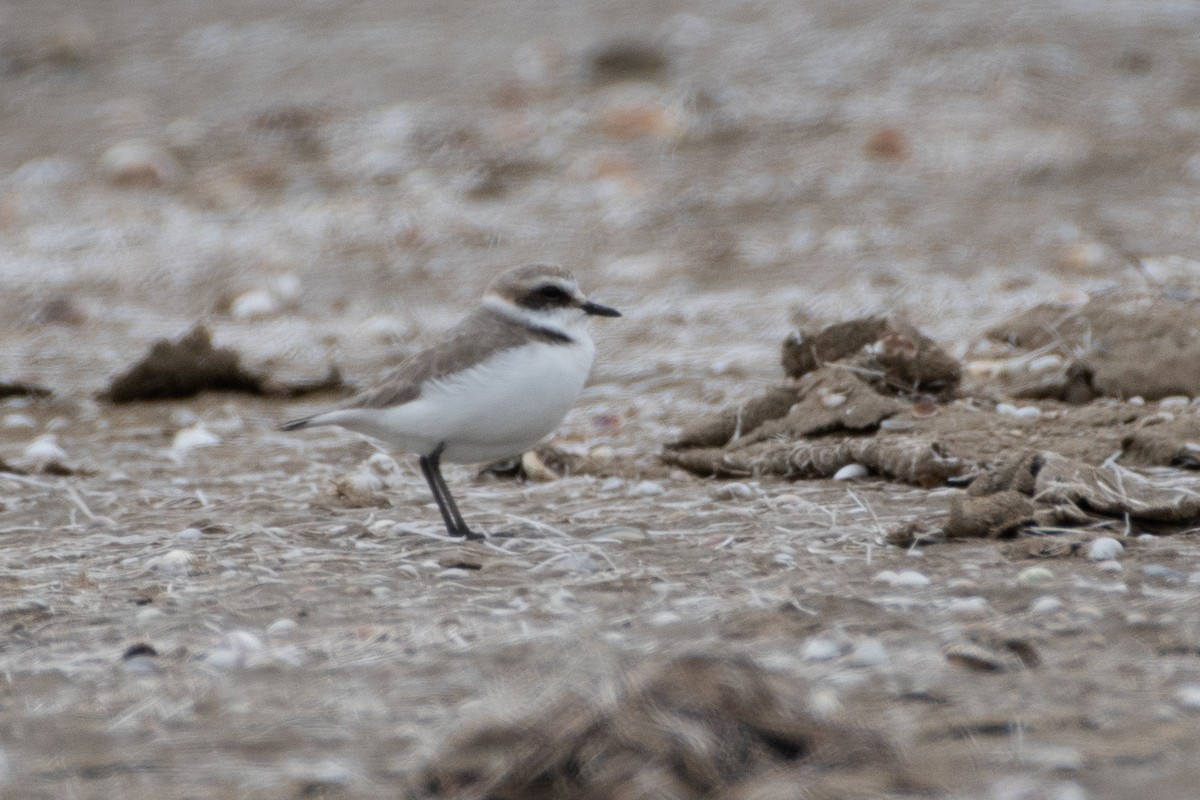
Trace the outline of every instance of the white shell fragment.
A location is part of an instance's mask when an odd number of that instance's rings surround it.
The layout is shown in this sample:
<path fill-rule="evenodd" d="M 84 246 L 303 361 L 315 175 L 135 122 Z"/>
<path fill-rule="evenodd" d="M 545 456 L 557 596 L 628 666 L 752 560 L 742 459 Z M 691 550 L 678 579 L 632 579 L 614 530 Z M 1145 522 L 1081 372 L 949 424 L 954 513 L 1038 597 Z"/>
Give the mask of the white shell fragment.
<path fill-rule="evenodd" d="M 1087 553 L 1087 557 L 1093 561 L 1109 561 L 1118 558 L 1124 550 L 1124 546 L 1118 541 L 1111 537 L 1099 537 L 1088 544 Z"/>
<path fill-rule="evenodd" d="M 521 455 L 521 467 L 525 475 L 529 480 L 541 482 L 551 482 L 556 480 L 560 477 L 547 465 L 535 451 L 527 451 Z"/>
<path fill-rule="evenodd" d="M 165 577 L 182 577 L 192 573 L 196 558 L 193 554 L 185 550 L 176 549 L 150 559 L 146 563 L 147 570 L 157 573 Z"/>
<path fill-rule="evenodd" d="M 1049 582 L 1054 580 L 1054 574 L 1050 569 L 1041 566 L 1027 567 L 1019 573 L 1016 578 L 1016 583 L 1024 585 L 1034 585 Z"/>
<path fill-rule="evenodd" d="M 176 454 L 186 453 L 194 449 L 216 445 L 222 443 L 219 437 L 201 425 L 184 428 L 177 432 L 173 440 L 171 448 Z"/>
<path fill-rule="evenodd" d="M 230 316 L 238 320 L 249 320 L 270 318 L 279 314 L 282 310 L 282 306 L 270 292 L 260 289 L 245 292 L 234 299 L 230 306 Z"/>
<path fill-rule="evenodd" d="M 997 413 L 1022 418 L 1033 418 L 1041 415 L 1041 410 L 1034 406 L 1026 406 L 1018 407 L 1008 403 L 998 403 L 995 409 Z"/>
<path fill-rule="evenodd" d="M 1051 595 L 1044 595 L 1035 599 L 1031 604 L 1029 608 L 1029 614 L 1037 616 L 1045 616 L 1055 614 L 1065 610 L 1065 605 L 1062 600 L 1055 596 Z"/>
<path fill-rule="evenodd" d="M 664 494 L 666 490 L 660 483 L 649 480 L 644 480 L 629 489 L 630 494 L 638 496 L 647 497 L 656 496 Z"/>
<path fill-rule="evenodd" d="M 68 459 L 67 453 L 59 445 L 55 434 L 47 434 L 37 438 L 25 448 L 22 454 L 22 459 L 33 471 L 41 471 L 49 466 L 57 464 L 61 465 L 66 463 Z"/>
<path fill-rule="evenodd" d="M 736 482 L 730 482 L 719 485 L 712 493 L 713 498 L 717 500 L 746 500 L 753 499 L 755 494 L 752 488 L 744 483 Z"/>
<path fill-rule="evenodd" d="M 860 479 L 869 476 L 869 469 L 864 465 L 857 463 L 852 463 L 844 466 L 837 470 L 833 476 L 833 480 L 843 481 Z"/>
<path fill-rule="evenodd" d="M 215 648 L 206 655 L 204 661 L 210 666 L 220 669 L 233 669 L 253 666 L 264 661 L 267 656 L 267 650 L 261 639 L 253 633 L 243 630 L 237 630 L 225 633 Z"/>
<path fill-rule="evenodd" d="M 802 650 L 802 658 L 809 661 L 826 661 L 834 659 L 841 655 L 842 647 L 840 643 L 828 637 L 813 637 L 806 642 Z"/>
<path fill-rule="evenodd" d="M 895 587 L 917 587 L 929 585 L 931 582 L 929 578 L 920 572 L 913 570 L 904 570 L 897 572 L 887 570 L 879 573 L 874 576 L 873 580 L 885 582 Z"/>
<path fill-rule="evenodd" d="M 160 186 L 173 180 L 178 170 L 174 161 L 166 151 L 153 143 L 143 139 L 130 139 L 115 144 L 104 153 L 100 161 L 100 168 L 110 182 L 117 186 L 151 188 Z"/>
<path fill-rule="evenodd" d="M 858 643 L 846 659 L 846 663 L 851 666 L 866 667 L 881 666 L 888 663 L 890 658 L 886 648 L 882 642 L 875 638 L 867 638 Z"/>
<path fill-rule="evenodd" d="M 1176 692 L 1176 701 L 1181 707 L 1189 709 L 1200 709 L 1200 684 L 1194 683 L 1190 683 L 1179 687 Z"/>

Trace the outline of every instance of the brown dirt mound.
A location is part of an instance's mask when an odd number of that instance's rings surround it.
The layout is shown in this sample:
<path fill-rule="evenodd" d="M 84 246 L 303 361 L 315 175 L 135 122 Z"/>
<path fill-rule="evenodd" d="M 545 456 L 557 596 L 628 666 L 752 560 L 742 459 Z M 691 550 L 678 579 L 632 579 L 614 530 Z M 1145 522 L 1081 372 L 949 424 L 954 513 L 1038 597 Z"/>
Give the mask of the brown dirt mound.
<path fill-rule="evenodd" d="M 818 332 L 797 330 L 787 337 L 783 343 L 782 364 L 787 375 L 796 379 L 837 361 L 862 375 L 883 392 L 909 395 L 928 394 L 946 397 L 952 396 L 958 387 L 962 374 L 961 365 L 935 342 L 912 325 L 882 317 L 866 317 L 829 325 Z"/>
<path fill-rule="evenodd" d="M 289 383 L 278 381 L 264 374 L 248 371 L 242 366 L 239 354 L 229 348 L 214 348 L 211 333 L 202 325 L 198 325 L 176 341 L 162 339 L 155 342 L 146 356 L 128 370 L 112 379 L 105 397 L 113 403 L 192 397 L 205 390 L 238 392 L 281 397 L 295 397 L 311 393 L 334 390 L 344 386 L 340 373 L 335 367 L 323 378 L 313 381 Z"/>
<path fill-rule="evenodd" d="M 1200 419 L 1193 405 L 1176 399 L 1159 407 L 1104 398 L 1082 405 L 1046 400 L 1022 407 L 979 397 L 936 403 L 920 392 L 957 387 L 958 364 L 919 332 L 876 316 L 830 325 L 817 333 L 795 333 L 784 342 L 784 368 L 799 379 L 697 423 L 664 449 L 664 461 L 701 475 L 721 477 L 777 475 L 789 478 L 829 478 L 853 464 L 872 474 L 928 488 L 973 480 L 967 497 L 954 499 L 947 515 L 903 525 L 893 539 L 907 542 L 931 534 L 950 538 L 1011 536 L 1029 527 L 1094 523 L 1103 518 L 1133 519 L 1146 526 L 1177 529 L 1200 521 L 1200 495 L 1183 474 L 1145 476 L 1127 467 L 1200 467 Z M 1057 374 L 1033 376 L 1041 394 L 1077 401 L 1100 394 L 1177 394 L 1192 378 L 1177 363 L 1200 339 L 1200 313 L 1190 301 L 1176 299 L 1159 314 L 1146 306 L 1144 297 L 1121 301 L 1101 297 L 1078 309 L 1041 305 L 988 334 L 1018 347 L 1081 353 L 1086 342 L 1091 348 L 1076 361 L 1060 359 Z M 1147 351 L 1143 365 L 1136 345 Z"/>
<path fill-rule="evenodd" d="M 664 664 L 650 666 L 621 686 L 614 702 L 588 701 L 572 695 L 522 719 L 470 727 L 446 741 L 406 795 L 411 798 L 451 797 L 496 800 L 587 800 L 603 798 L 631 800 L 667 797 L 680 799 L 790 797 L 801 791 L 808 798 L 843 797 L 850 786 L 857 792 L 875 794 L 898 780 L 899 759 L 875 732 L 825 723 L 803 710 L 803 690 L 795 682 L 767 672 L 746 659 L 687 655 Z"/>
<path fill-rule="evenodd" d="M 1128 398 L 1139 396 L 1149 401 L 1175 395 L 1200 396 L 1200 298 L 1184 292 L 1163 291 L 1159 293 L 1099 295 L 1082 305 L 1043 304 L 1025 311 L 987 332 L 988 338 L 1025 352 L 1034 351 L 1062 356 L 1062 366 L 1045 374 L 1017 373 L 1007 385 L 1010 396 L 1051 398 L 1083 403 L 1097 396 Z"/>

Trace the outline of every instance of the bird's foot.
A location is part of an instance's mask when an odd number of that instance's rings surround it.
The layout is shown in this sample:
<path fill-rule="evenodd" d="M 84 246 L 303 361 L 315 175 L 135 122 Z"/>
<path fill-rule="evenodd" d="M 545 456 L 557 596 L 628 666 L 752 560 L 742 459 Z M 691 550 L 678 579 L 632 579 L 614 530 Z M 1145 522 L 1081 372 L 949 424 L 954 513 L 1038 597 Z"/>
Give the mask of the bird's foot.
<path fill-rule="evenodd" d="M 455 532 L 452 534 L 461 537 L 469 541 L 482 541 L 487 539 L 488 537 L 482 533 L 475 531 L 465 527 Z"/>

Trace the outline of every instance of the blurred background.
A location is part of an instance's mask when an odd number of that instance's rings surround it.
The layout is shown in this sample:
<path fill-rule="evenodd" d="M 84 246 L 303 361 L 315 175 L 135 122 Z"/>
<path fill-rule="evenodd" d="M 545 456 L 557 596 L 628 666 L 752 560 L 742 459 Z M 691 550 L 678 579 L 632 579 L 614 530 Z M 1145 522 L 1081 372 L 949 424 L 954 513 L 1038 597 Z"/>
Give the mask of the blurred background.
<path fill-rule="evenodd" d="M 774 340 L 792 318 L 882 308 L 906 312 L 943 340 L 1036 299 L 1188 273 L 1194 268 L 1200 175 L 1200 7 L 1178 2 L 842 2 L 439 2 L 11 0 L 0 5 L 0 331 L 13 343 L 0 358 L 0 370 L 91 389 L 148 341 L 206 318 L 264 361 L 347 361 L 352 369 L 364 341 L 404 340 L 451 321 L 498 269 L 536 259 L 566 264 L 612 303 L 643 306 L 640 320 L 699 314 L 710 326 L 675 335 L 676 345 L 722 349 Z"/>

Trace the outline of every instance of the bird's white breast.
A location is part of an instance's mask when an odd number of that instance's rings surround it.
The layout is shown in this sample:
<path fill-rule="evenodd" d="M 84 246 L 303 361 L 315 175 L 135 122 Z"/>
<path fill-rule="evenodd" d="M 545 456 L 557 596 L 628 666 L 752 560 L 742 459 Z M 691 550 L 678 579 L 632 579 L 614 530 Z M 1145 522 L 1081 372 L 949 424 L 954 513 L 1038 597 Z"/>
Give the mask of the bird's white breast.
<path fill-rule="evenodd" d="M 425 383 L 418 398 L 402 405 L 389 408 L 346 410 L 335 423 L 377 437 L 399 448 L 426 454 L 445 441 L 444 460 L 471 463 L 499 460 L 521 454 L 554 429 L 577 400 L 590 371 L 594 356 L 594 345 L 585 332 L 569 343 L 536 341 L 498 352 L 468 369 Z"/>

